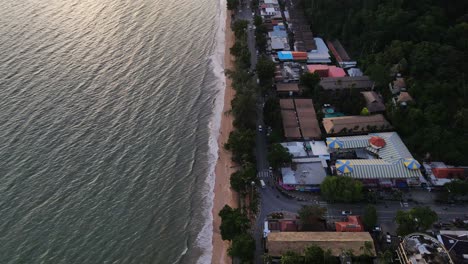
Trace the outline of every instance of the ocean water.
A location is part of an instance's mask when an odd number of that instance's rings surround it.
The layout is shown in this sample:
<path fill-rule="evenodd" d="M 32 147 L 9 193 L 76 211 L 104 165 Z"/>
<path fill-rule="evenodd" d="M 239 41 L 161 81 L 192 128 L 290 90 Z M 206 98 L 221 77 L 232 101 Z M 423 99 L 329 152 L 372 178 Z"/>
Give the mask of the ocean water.
<path fill-rule="evenodd" d="M 14 1 L 0 0 L 0 263 L 209 263 L 211 258 L 213 169 L 217 154 L 216 140 L 222 106 L 223 86 L 222 59 L 224 48 L 224 3 L 219 0 L 99 0 L 26 0 Z"/>

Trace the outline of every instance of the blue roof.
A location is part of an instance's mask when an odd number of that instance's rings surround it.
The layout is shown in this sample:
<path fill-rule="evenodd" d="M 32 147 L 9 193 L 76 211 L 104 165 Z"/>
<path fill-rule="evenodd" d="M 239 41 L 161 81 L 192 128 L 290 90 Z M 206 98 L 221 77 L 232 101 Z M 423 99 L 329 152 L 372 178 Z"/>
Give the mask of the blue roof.
<path fill-rule="evenodd" d="M 278 52 L 278 59 L 281 60 L 293 60 L 293 57 L 291 52 L 289 51 L 282 51 Z"/>
<path fill-rule="evenodd" d="M 286 31 L 278 30 L 279 31 L 275 31 L 269 32 L 271 38 L 287 38 L 287 33 Z"/>
<path fill-rule="evenodd" d="M 275 25 L 277 26 L 273 26 L 273 30 L 276 31 L 281 31 L 279 30 L 284 31 L 285 31 L 285 26 L 283 25 Z"/>

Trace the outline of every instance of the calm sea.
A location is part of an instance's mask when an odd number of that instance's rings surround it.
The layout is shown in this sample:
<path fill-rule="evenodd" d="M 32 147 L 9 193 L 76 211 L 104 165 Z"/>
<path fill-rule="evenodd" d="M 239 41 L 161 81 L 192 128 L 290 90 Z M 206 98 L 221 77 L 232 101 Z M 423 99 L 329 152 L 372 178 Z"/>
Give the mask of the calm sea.
<path fill-rule="evenodd" d="M 218 0 L 24 0 L 18 1 L 0 0 L 0 263 L 139 263 L 209 263 L 211 254 L 212 160 L 216 160 L 215 132 L 219 124 L 223 79 L 221 75 L 223 4 Z"/>

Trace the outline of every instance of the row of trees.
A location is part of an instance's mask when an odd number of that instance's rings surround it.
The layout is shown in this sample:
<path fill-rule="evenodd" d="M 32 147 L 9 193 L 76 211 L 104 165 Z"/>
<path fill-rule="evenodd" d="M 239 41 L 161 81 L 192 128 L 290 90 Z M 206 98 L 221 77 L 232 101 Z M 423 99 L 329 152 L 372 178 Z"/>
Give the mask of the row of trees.
<path fill-rule="evenodd" d="M 361 182 L 350 177 L 342 176 L 327 176 L 320 186 L 322 196 L 329 201 L 334 202 L 357 202 L 363 200 L 363 185 Z"/>
<path fill-rule="evenodd" d="M 421 158 L 428 152 L 435 159 L 440 159 L 455 165 L 468 163 L 468 156 L 463 153 L 468 147 L 468 141 L 464 140 L 468 129 L 468 93 L 467 89 L 468 55 L 468 17 L 466 13 L 468 1 L 462 0 L 445 1 L 433 0 L 352 0 L 339 0 L 331 2 L 327 0 L 302 0 L 300 4 L 312 25 L 314 33 L 330 39 L 340 39 L 352 56 L 360 61 L 361 68 L 377 83 L 377 88 L 390 103 L 390 95 L 387 85 L 398 71 L 406 78 L 407 86 L 416 103 L 405 110 L 388 107 L 387 115 L 411 151 Z"/>
<path fill-rule="evenodd" d="M 219 213 L 221 220 L 220 230 L 222 239 L 231 241 L 232 243 L 228 250 L 228 254 L 233 257 L 238 257 L 242 261 L 247 261 L 252 259 L 254 255 L 255 247 L 255 241 L 251 235 L 247 232 L 250 227 L 250 222 L 246 215 L 242 213 L 240 209 L 234 209 L 227 205 L 226 204 L 222 210 Z"/>

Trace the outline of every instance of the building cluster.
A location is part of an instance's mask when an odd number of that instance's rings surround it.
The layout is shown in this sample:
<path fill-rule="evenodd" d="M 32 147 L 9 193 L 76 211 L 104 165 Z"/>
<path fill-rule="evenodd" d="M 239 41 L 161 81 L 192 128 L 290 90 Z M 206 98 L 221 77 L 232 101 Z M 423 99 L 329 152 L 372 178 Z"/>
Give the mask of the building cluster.
<path fill-rule="evenodd" d="M 281 116 L 286 147 L 294 157 L 291 166 L 282 168 L 279 183 L 285 190 L 317 191 L 326 175 L 348 176 L 361 181 L 368 187 L 398 187 L 419 186 L 423 183 L 429 185 L 442 185 L 454 178 L 461 178 L 452 173 L 443 177 L 442 168 L 425 168 L 436 164 L 423 166 L 412 156 L 399 136 L 384 116 L 387 107 L 405 107 L 413 101 L 406 88 L 405 80 L 398 72 L 398 65 L 394 66 L 394 80 L 388 84 L 393 103 L 386 106 L 383 97 L 374 88 L 374 82 L 359 69 L 356 61 L 351 58 L 339 40 L 325 40 L 314 35 L 301 10 L 295 10 L 294 2 L 286 1 L 283 10 L 277 0 L 260 0 L 258 11 L 268 31 L 268 43 L 267 52 L 276 64 L 274 81 L 277 95 L 280 99 Z M 306 96 L 299 82 L 301 76 L 307 72 L 317 74 L 320 78 L 319 86 L 333 98 L 335 95 L 360 96 L 365 103 L 365 111 L 359 115 L 350 115 L 337 106 L 330 104 L 315 105 L 310 95 Z M 429 181 L 423 177 L 424 167 L 428 173 Z M 457 169 L 447 168 L 453 171 Z"/>
<path fill-rule="evenodd" d="M 395 70 L 392 74 L 393 79 L 388 86 L 391 97 L 388 105 L 381 94 L 374 89 L 374 82 L 358 68 L 358 63 L 350 57 L 338 39 L 326 40 L 314 35 L 301 10 L 295 10 L 293 1 L 286 1 L 283 10 L 277 0 L 260 0 L 258 11 L 268 32 L 268 42 L 267 53 L 275 64 L 274 84 L 280 107 L 285 141 L 281 144 L 292 156 L 292 163 L 279 169 L 278 186 L 287 191 L 318 192 L 327 175 L 346 176 L 362 182 L 366 188 L 400 188 L 434 186 L 441 186 L 455 179 L 467 179 L 468 167 L 452 167 L 439 162 L 420 163 L 415 159 L 384 115 L 387 109 L 393 107 L 404 109 L 414 101 L 407 89 L 405 79 Z M 298 216 L 276 213 L 265 221 L 264 229 L 265 247 L 268 255 L 278 258 L 290 250 L 302 255 L 309 245 L 316 245 L 325 250 L 330 250 L 333 256 L 342 257 L 344 251 L 350 251 L 357 255 L 365 253 L 373 258 L 377 255 L 371 234 L 365 231 L 360 216 L 349 215 L 341 221 L 330 223 L 317 223 L 315 232 L 302 231 Z M 468 252 L 466 233 L 445 233 L 441 231 L 436 238 L 421 234 L 412 234 L 399 240 L 398 256 L 402 263 L 453 263 L 452 259 L 468 258 L 460 252 Z M 350 96 L 359 97 L 366 104 L 359 116 L 345 112 L 336 102 L 321 102 L 318 106 L 300 84 L 301 76 L 307 73 L 317 74 L 320 79 L 319 85 L 328 98 L 346 98 Z"/>

